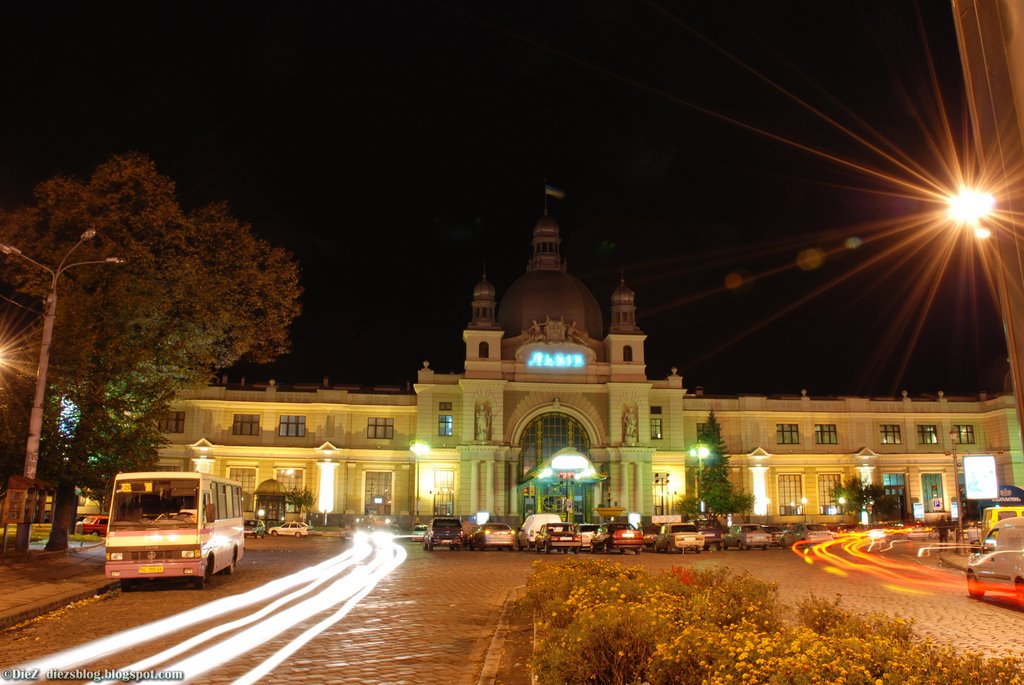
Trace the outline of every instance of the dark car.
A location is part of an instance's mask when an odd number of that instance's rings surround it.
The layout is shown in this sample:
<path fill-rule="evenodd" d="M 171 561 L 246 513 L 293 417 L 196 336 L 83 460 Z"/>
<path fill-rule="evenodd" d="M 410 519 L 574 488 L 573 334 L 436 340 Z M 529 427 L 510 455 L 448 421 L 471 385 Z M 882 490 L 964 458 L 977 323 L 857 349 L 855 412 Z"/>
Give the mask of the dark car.
<path fill-rule="evenodd" d="M 582 545 L 582 539 L 574 524 L 566 522 L 544 523 L 535 535 L 535 547 L 538 553 L 543 552 L 551 553 L 554 549 L 566 553 L 578 553 Z"/>
<path fill-rule="evenodd" d="M 438 517 L 431 520 L 423 539 L 423 549 L 430 552 L 436 547 L 445 547 L 455 550 L 461 550 L 467 541 L 462 522 L 458 517 Z"/>
<path fill-rule="evenodd" d="M 109 517 L 108 515 L 96 515 L 85 518 L 82 523 L 82 531 L 85 535 L 93 534 L 106 537 Z"/>
<path fill-rule="evenodd" d="M 655 538 L 660 531 L 660 525 L 651 523 L 649 524 L 644 524 L 642 528 L 643 538 L 643 545 L 645 549 L 654 551 Z"/>
<path fill-rule="evenodd" d="M 720 522 L 714 519 L 699 519 L 694 521 L 697 528 L 704 536 L 704 550 L 720 550 L 724 549 L 724 536 L 725 532 L 724 528 Z"/>
<path fill-rule="evenodd" d="M 639 554 L 643 549 L 644 543 L 642 531 L 636 528 L 631 524 L 626 522 L 609 522 L 601 525 L 592 540 L 592 546 L 594 553 L 599 551 L 607 553 L 614 551 L 624 553 L 627 549 L 632 550 L 634 554 Z"/>
<path fill-rule="evenodd" d="M 266 527 L 263 521 L 258 519 L 244 520 L 244 536 L 248 537 L 261 538 L 266 536 Z"/>

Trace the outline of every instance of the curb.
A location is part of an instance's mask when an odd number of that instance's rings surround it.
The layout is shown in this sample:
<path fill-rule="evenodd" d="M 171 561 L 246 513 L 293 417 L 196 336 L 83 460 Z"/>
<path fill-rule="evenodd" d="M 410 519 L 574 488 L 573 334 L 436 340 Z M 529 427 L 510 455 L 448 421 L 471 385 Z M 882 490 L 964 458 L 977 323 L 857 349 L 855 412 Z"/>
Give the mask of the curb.
<path fill-rule="evenodd" d="M 0 616 L 0 630 L 4 630 L 10 627 L 64 607 L 75 602 L 106 594 L 119 586 L 120 580 L 105 580 L 91 588 L 67 593 L 39 603 L 31 607 L 18 612 Z"/>
<path fill-rule="evenodd" d="M 486 653 L 482 670 L 478 680 L 478 685 L 492 685 L 496 680 L 500 667 L 502 654 L 510 623 L 510 609 L 511 605 L 510 598 L 514 592 L 519 590 L 520 586 L 511 589 L 507 592 L 502 604 L 502 608 L 494 634 Z"/>

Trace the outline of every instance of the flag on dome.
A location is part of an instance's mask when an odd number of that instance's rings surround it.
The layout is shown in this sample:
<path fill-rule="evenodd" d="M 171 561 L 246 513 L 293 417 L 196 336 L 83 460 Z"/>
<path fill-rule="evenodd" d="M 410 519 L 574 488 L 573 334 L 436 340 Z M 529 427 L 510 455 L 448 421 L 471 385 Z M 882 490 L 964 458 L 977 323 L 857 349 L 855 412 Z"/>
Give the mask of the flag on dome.
<path fill-rule="evenodd" d="M 560 199 L 564 199 L 566 195 L 565 191 L 554 187 L 548 184 L 545 184 L 545 195 L 554 197 Z"/>

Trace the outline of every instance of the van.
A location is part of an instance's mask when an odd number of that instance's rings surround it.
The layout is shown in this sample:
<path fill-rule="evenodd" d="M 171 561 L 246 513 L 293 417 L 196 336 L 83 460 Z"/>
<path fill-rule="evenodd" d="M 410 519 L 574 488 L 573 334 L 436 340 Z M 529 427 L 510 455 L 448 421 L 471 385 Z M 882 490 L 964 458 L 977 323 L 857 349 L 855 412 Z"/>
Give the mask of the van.
<path fill-rule="evenodd" d="M 981 551 L 970 556 L 966 572 L 967 588 L 970 597 L 981 598 L 988 592 L 1009 595 L 1014 598 L 1019 606 L 1024 608 L 1024 554 L 1020 554 L 1024 547 L 1024 517 L 1017 517 L 1000 519 L 983 541 Z"/>
<path fill-rule="evenodd" d="M 531 514 L 526 518 L 517 534 L 515 546 L 517 550 L 528 550 L 533 548 L 535 544 L 535 537 L 537 532 L 544 523 L 556 523 L 561 522 L 561 518 L 558 514 L 550 513 L 542 513 L 540 514 Z"/>
<path fill-rule="evenodd" d="M 982 539 L 987 538 L 987 532 L 991 530 L 997 523 L 1004 519 L 1018 517 L 1024 517 L 1024 506 L 996 506 L 985 508 L 982 513 L 982 518 L 980 523 Z"/>

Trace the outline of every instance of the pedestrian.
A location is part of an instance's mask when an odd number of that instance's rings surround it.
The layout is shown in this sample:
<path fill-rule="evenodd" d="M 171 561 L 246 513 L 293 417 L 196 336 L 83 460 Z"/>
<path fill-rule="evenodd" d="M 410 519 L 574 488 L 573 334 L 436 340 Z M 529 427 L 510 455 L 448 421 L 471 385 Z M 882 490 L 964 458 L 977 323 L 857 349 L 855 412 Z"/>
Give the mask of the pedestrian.
<path fill-rule="evenodd" d="M 945 543 L 948 541 L 949 527 L 949 521 L 948 517 L 940 519 L 938 527 L 939 539 L 940 543 Z"/>

